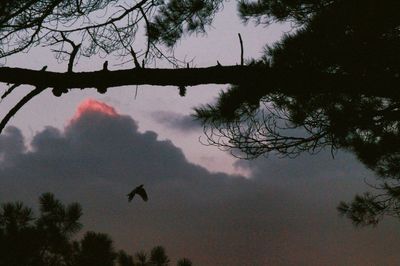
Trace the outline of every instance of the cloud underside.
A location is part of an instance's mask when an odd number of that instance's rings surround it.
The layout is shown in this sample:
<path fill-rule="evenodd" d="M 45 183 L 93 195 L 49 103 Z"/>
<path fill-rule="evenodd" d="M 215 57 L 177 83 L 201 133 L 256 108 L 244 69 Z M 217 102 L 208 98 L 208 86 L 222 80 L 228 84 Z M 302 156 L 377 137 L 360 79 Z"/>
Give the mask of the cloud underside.
<path fill-rule="evenodd" d="M 51 126 L 36 134 L 27 151 L 23 137 L 19 129 L 10 126 L 0 138 L 0 202 L 19 200 L 26 202 L 29 206 L 36 206 L 38 196 L 44 192 L 52 192 L 64 202 L 78 201 L 82 204 L 84 213 L 83 220 L 86 230 L 93 230 L 109 233 L 115 241 L 116 246 L 131 253 L 157 245 L 164 245 L 172 258 L 190 257 L 196 265 L 395 265 L 400 263 L 400 256 L 397 249 L 400 243 L 397 224 L 391 221 L 386 222 L 374 229 L 354 229 L 349 221 L 339 217 L 335 209 L 340 200 L 348 200 L 356 193 L 366 189 L 362 179 L 373 176 L 348 154 L 338 154 L 335 160 L 323 152 L 315 156 L 301 156 L 293 160 L 272 158 L 238 163 L 243 167 L 249 167 L 252 172 L 251 179 L 219 173 L 211 173 L 206 169 L 187 161 L 182 151 L 169 141 L 159 141 L 155 132 L 140 133 L 134 120 L 130 116 L 112 115 L 94 110 L 86 110 L 62 131 Z M 150 199 L 146 203 L 136 198 L 129 204 L 125 195 L 138 184 L 144 184 Z"/>
<path fill-rule="evenodd" d="M 200 121 L 196 119 L 196 117 L 192 115 L 184 115 L 173 112 L 157 111 L 158 112 L 153 112 L 151 115 L 154 120 L 158 123 L 159 123 L 168 128 L 183 132 L 197 132 L 202 130 L 202 127 Z"/>

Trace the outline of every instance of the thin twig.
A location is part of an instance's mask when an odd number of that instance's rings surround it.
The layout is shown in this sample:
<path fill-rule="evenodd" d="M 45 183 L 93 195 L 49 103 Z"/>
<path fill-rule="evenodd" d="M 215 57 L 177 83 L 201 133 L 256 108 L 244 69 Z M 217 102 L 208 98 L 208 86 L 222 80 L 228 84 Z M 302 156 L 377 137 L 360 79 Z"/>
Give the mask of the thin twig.
<path fill-rule="evenodd" d="M 13 85 L 7 89 L 1 97 L 1 101 L 2 100 L 6 97 L 16 88 L 22 84 L 15 84 Z"/>
<path fill-rule="evenodd" d="M 132 47 L 131 45 L 130 50 L 130 52 L 133 58 L 134 63 L 136 68 L 141 68 L 141 66 L 138 60 L 135 52 Z"/>
<path fill-rule="evenodd" d="M 238 33 L 239 40 L 240 44 L 241 52 L 241 65 L 244 65 L 244 56 L 243 41 L 240 33 Z"/>
<path fill-rule="evenodd" d="M 138 87 L 140 86 L 136 85 L 135 93 L 134 98 L 136 100 L 138 92 Z"/>

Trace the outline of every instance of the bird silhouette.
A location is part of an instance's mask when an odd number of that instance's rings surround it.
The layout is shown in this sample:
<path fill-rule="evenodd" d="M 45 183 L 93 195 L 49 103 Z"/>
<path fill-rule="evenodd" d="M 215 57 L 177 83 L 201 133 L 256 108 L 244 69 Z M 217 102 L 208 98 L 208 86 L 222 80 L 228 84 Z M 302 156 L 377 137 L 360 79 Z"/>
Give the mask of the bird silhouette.
<path fill-rule="evenodd" d="M 135 194 L 137 194 L 145 201 L 149 200 L 146 192 L 144 188 L 143 189 L 143 184 L 139 186 L 138 186 L 134 189 L 128 194 L 127 194 L 129 203 L 134 198 Z"/>

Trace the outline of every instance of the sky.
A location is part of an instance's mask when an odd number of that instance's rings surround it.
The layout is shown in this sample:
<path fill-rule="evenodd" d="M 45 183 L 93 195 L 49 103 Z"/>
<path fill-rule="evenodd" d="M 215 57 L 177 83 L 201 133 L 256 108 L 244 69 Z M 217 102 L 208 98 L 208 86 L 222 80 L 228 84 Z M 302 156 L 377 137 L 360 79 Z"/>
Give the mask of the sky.
<path fill-rule="evenodd" d="M 357 193 L 361 193 L 369 189 L 364 180 L 374 180 L 375 176 L 351 155 L 340 150 L 333 159 L 329 151 L 323 151 L 315 155 L 304 154 L 294 159 L 271 156 L 250 161 L 238 160 L 214 147 L 203 146 L 198 139 L 204 137 L 201 127 L 190 118 L 192 107 L 212 102 L 224 86 L 209 86 L 189 88 L 187 97 L 179 97 L 177 88 L 168 88 L 140 86 L 135 100 L 134 86 L 112 89 L 104 96 L 89 90 L 71 92 L 60 99 L 46 93 L 34 99 L 16 115 L 0 138 L 0 202 L 23 201 L 29 206 L 36 207 L 38 197 L 45 192 L 51 192 L 65 203 L 78 202 L 82 204 L 84 230 L 92 230 L 110 234 L 117 249 L 122 248 L 132 254 L 140 250 L 148 250 L 157 245 L 163 245 L 173 262 L 182 257 L 188 257 L 197 265 L 400 265 L 400 258 L 397 247 L 400 243 L 399 223 L 387 218 L 375 228 L 355 228 L 350 221 L 338 215 L 336 208 L 340 201 L 349 201 Z M 236 64 L 240 53 L 237 33 L 241 32 L 245 45 L 245 56 L 260 57 L 263 45 L 278 39 L 286 28 L 284 24 L 267 28 L 241 25 L 236 17 L 233 2 L 227 5 L 207 36 L 197 36 L 183 40 L 176 49 L 176 55 L 193 57 L 195 66 L 206 66 L 215 64 L 217 60 L 223 64 Z M 65 64 L 57 64 L 52 57 L 41 50 L 33 50 L 9 60 L 8 65 L 37 69 L 48 64 L 50 70 L 63 71 Z M 136 198 L 129 204 L 125 195 L 138 184 L 144 184 L 149 196 L 149 202 L 143 202 Z M 103 59 L 97 58 L 89 60 L 82 59 L 77 68 L 87 71 L 101 68 Z M 28 88 L 24 87 L 2 104 L 1 115 Z"/>

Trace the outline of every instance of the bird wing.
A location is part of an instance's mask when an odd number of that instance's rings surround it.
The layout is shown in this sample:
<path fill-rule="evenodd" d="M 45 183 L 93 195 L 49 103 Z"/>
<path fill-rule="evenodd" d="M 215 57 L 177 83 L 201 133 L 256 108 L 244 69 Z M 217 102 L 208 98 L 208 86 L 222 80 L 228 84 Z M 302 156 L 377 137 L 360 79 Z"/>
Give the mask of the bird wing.
<path fill-rule="evenodd" d="M 145 201 L 149 200 L 148 199 L 148 197 L 146 191 L 142 188 L 138 188 L 140 189 L 137 189 L 136 193 L 141 196 L 141 198 Z"/>
<path fill-rule="evenodd" d="M 132 201 L 132 199 L 133 199 L 136 192 L 134 189 L 133 191 L 131 191 L 128 195 L 127 193 L 128 198 L 128 202 Z"/>

